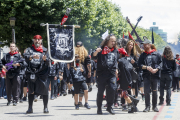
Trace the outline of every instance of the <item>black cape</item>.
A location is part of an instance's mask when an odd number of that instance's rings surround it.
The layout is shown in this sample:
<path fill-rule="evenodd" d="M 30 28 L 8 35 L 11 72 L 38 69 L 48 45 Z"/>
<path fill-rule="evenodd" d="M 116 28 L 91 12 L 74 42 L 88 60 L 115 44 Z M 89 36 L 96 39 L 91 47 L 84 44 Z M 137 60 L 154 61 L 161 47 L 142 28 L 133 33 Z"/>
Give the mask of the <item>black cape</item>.
<path fill-rule="evenodd" d="M 28 86 L 29 94 L 32 94 L 34 92 L 36 94 L 44 95 L 48 95 L 49 84 L 47 79 L 48 77 L 49 69 L 48 65 L 49 67 L 49 58 L 47 50 L 44 46 L 43 49 L 43 53 L 37 51 L 32 47 L 28 47 L 30 48 L 27 48 L 24 54 L 25 59 L 28 65 L 26 72 L 26 74 L 28 81 Z M 36 81 L 34 82 L 36 83 L 31 82 L 30 78 L 31 72 L 32 74 L 33 65 L 31 65 L 32 63 L 32 59 L 30 62 L 29 57 L 32 55 L 34 55 L 37 54 L 41 56 L 39 62 L 40 60 L 40 64 L 38 68 L 36 68 L 35 74 L 37 77 Z M 45 53 L 47 57 L 46 61 L 42 60 L 42 55 L 45 55 Z"/>
<path fill-rule="evenodd" d="M 122 57 L 124 58 L 119 59 L 118 62 L 118 67 L 120 71 L 119 79 L 120 87 L 122 90 L 127 90 L 129 85 L 132 83 L 133 68 L 132 64 L 127 60 L 125 59 L 127 58 Z"/>

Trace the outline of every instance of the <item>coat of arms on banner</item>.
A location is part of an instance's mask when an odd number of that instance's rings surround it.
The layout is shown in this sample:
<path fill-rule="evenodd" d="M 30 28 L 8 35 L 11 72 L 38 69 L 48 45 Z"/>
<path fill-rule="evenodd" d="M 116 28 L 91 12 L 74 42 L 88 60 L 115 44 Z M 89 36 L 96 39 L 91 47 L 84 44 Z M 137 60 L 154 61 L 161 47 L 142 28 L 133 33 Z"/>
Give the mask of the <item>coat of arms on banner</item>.
<path fill-rule="evenodd" d="M 49 49 L 50 57 L 51 59 L 55 61 L 70 62 L 75 58 L 73 58 L 74 56 L 74 50 L 73 52 L 74 46 L 74 28 L 73 26 L 63 27 L 57 27 L 49 25 L 50 26 L 46 29 L 48 30 L 47 32 L 49 33 L 48 38 L 49 38 L 48 43 L 48 48 L 51 48 Z"/>

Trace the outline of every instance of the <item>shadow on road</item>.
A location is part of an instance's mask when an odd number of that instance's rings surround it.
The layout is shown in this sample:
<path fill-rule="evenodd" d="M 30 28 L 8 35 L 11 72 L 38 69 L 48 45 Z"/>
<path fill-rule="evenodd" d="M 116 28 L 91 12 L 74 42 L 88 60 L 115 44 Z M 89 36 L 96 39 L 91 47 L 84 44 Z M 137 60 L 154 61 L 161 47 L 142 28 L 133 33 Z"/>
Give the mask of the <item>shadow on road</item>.
<path fill-rule="evenodd" d="M 28 114 L 28 115 L 25 116 L 19 116 L 19 117 L 50 117 L 55 115 L 33 115 L 31 114 L 31 115 Z M 33 113 L 34 114 L 34 113 Z"/>
<path fill-rule="evenodd" d="M 73 106 L 50 106 L 53 107 L 75 107 Z"/>

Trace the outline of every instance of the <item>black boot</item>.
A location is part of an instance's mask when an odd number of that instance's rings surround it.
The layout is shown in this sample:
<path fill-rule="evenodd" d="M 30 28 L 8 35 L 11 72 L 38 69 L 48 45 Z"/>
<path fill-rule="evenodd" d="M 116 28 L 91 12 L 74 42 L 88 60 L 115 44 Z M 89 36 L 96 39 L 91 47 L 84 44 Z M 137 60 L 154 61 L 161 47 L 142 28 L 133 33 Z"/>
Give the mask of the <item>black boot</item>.
<path fill-rule="evenodd" d="M 92 86 L 90 84 L 88 87 L 88 92 L 91 92 L 92 90 Z"/>
<path fill-rule="evenodd" d="M 47 105 L 48 107 L 48 95 L 43 95 L 43 99 L 44 109 L 44 113 L 49 113 L 48 109 Z"/>
<path fill-rule="evenodd" d="M 34 112 L 33 111 L 32 107 L 29 107 L 27 111 L 26 110 L 26 114 L 30 114 Z"/>
<path fill-rule="evenodd" d="M 167 106 L 171 106 L 170 101 L 166 101 L 167 105 Z"/>
<path fill-rule="evenodd" d="M 129 104 L 130 108 L 128 111 L 128 113 L 134 113 L 135 111 L 135 105 L 133 103 L 133 102 Z"/>
<path fill-rule="evenodd" d="M 122 111 L 128 111 L 128 109 L 127 109 L 125 104 L 123 105 L 122 106 Z"/>
<path fill-rule="evenodd" d="M 139 101 L 139 99 L 137 99 L 134 97 L 130 95 L 129 96 L 135 106 L 137 106 L 137 104 Z"/>
<path fill-rule="evenodd" d="M 45 109 L 44 107 L 44 113 L 49 113 L 47 106 Z"/>
<path fill-rule="evenodd" d="M 151 109 L 155 112 L 159 112 L 158 108 L 155 106 Z"/>
<path fill-rule="evenodd" d="M 23 103 L 23 99 L 21 97 L 20 102 L 21 103 Z"/>
<path fill-rule="evenodd" d="M 162 100 L 161 102 L 160 100 L 159 105 L 163 105 L 164 104 Z"/>
<path fill-rule="evenodd" d="M 15 99 L 13 102 L 13 106 L 17 106 L 17 101 Z"/>
<path fill-rule="evenodd" d="M 148 106 L 142 111 L 145 112 L 150 112 L 150 106 Z"/>
<path fill-rule="evenodd" d="M 75 109 L 78 110 L 79 110 L 79 105 L 77 105 L 79 104 L 75 105 Z"/>
<path fill-rule="evenodd" d="M 12 103 L 10 102 L 8 102 L 7 105 L 8 106 Z"/>
<path fill-rule="evenodd" d="M 136 106 L 135 108 L 135 112 L 139 112 L 138 108 Z"/>
<path fill-rule="evenodd" d="M 107 110 L 110 114 L 114 115 L 115 113 L 112 108 L 113 107 L 107 107 L 106 112 Z"/>
<path fill-rule="evenodd" d="M 98 107 L 97 112 L 97 114 L 102 115 L 103 114 L 102 111 L 101 107 Z"/>

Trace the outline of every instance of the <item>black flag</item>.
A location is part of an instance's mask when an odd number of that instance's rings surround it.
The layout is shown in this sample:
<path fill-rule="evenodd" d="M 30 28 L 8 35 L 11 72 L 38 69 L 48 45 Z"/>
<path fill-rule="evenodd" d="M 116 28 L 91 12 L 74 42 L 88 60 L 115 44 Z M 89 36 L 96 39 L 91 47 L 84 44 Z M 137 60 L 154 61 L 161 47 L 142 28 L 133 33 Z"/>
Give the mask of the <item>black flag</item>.
<path fill-rule="evenodd" d="M 152 29 L 152 44 L 154 44 L 154 40 L 153 31 L 153 27 Z"/>

